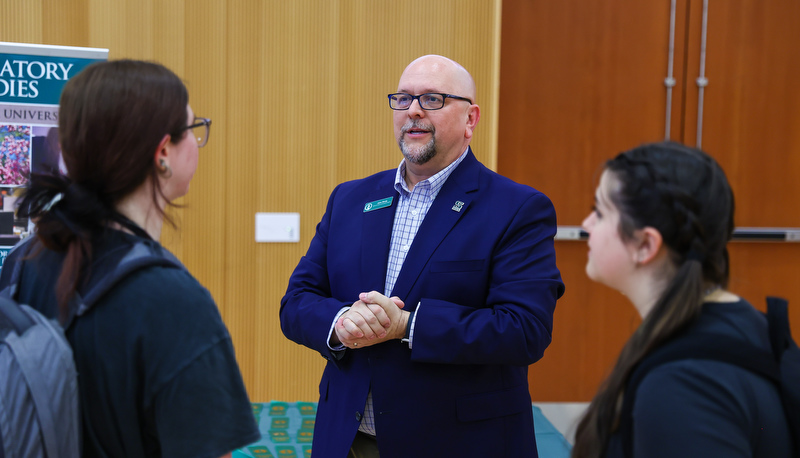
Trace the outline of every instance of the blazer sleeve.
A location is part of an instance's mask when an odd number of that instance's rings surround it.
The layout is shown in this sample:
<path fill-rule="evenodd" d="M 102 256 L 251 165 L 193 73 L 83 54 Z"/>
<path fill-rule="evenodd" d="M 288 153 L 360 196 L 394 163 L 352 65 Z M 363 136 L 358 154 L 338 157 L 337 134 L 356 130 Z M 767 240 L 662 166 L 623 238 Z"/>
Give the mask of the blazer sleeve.
<path fill-rule="evenodd" d="M 328 237 L 334 204 L 339 186 L 331 193 L 324 216 L 317 226 L 316 233 L 311 242 L 306 255 L 302 257 L 290 278 L 286 294 L 281 300 L 280 317 L 281 329 L 285 336 L 295 342 L 315 350 L 328 360 L 336 362 L 338 358 L 328 346 L 327 338 L 335 316 L 342 307 L 352 305 L 352 303 L 346 303 L 332 297 L 327 267 L 327 253 Z"/>
<path fill-rule="evenodd" d="M 564 286 L 555 262 L 554 238 L 556 230 L 556 217 L 553 205 L 545 195 L 535 191 L 516 211 L 493 247 L 488 264 L 488 292 L 483 303 L 460 304 L 444 300 L 446 293 L 432 299 L 422 296 L 416 318 L 411 357 L 413 361 L 458 364 L 496 364 L 529 365 L 540 359 L 551 340 L 553 317 L 556 301 L 564 293 Z M 479 231 L 485 225 L 482 221 L 475 229 Z M 462 283 L 461 288 L 470 287 Z"/>

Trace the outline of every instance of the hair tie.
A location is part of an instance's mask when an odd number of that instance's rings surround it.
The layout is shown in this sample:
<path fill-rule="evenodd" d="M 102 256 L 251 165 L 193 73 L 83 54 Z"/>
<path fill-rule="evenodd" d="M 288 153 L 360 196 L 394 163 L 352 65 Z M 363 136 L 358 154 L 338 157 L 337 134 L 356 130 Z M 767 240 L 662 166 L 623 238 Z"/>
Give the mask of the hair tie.
<path fill-rule="evenodd" d="M 64 196 L 64 194 L 59 192 L 60 193 L 58 193 L 52 197 L 50 201 L 42 207 L 42 213 L 46 213 L 46 212 L 50 211 L 51 208 L 62 200 Z"/>

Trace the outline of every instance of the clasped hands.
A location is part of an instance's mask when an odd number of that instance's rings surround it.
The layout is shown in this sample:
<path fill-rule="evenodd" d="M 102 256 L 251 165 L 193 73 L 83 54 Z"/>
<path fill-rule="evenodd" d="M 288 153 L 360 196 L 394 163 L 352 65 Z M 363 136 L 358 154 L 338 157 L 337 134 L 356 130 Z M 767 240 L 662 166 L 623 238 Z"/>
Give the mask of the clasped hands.
<path fill-rule="evenodd" d="M 349 348 L 360 348 L 377 344 L 388 340 L 401 339 L 405 336 L 409 312 L 401 310 L 404 306 L 404 302 L 398 297 L 388 297 L 375 291 L 360 293 L 358 301 L 354 302 L 350 309 L 341 315 L 334 326 L 335 331 L 331 338 L 333 344 L 342 344 Z"/>

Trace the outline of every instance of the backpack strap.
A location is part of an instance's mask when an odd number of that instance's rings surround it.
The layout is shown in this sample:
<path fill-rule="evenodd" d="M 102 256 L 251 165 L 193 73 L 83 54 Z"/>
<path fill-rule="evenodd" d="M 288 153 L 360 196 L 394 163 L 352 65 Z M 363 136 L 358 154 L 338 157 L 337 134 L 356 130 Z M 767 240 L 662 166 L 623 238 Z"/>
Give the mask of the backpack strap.
<path fill-rule="evenodd" d="M 12 273 L 7 286 L 0 292 L 0 296 L 6 297 L 12 300 L 16 300 L 16 295 L 21 277 L 24 257 L 28 255 L 33 248 L 33 243 L 31 243 L 35 238 L 35 236 L 29 236 L 17 243 L 11 250 L 3 264 L 8 267 L 9 263 L 13 263 Z"/>
<path fill-rule="evenodd" d="M 13 261 L 13 268 L 7 287 L 0 291 L 0 319 L 4 319 L 11 324 L 17 336 L 2 335 L 6 346 L 14 355 L 14 358 L 26 383 L 29 388 L 28 392 L 35 406 L 36 416 L 39 422 L 42 439 L 47 456 L 56 456 L 58 452 L 58 441 L 56 435 L 57 428 L 53 422 L 54 416 L 46 397 L 50 388 L 44 384 L 39 374 L 39 369 L 31 358 L 24 355 L 41 353 L 43 348 L 50 344 L 47 339 L 37 339 L 43 335 L 23 336 L 27 331 L 38 323 L 43 326 L 52 327 L 53 325 L 45 320 L 40 323 L 22 309 L 15 299 L 21 277 L 24 257 L 32 250 L 33 245 L 32 240 L 36 238 L 32 236 L 20 241 L 11 251 L 4 265 L 10 266 Z M 0 450 L 1 457 L 4 450 Z M 38 333 L 43 331 L 33 330 Z"/>
<path fill-rule="evenodd" d="M 784 351 L 793 346 L 797 348 L 791 336 L 791 332 L 788 317 L 788 301 L 784 298 L 768 296 L 767 299 L 767 316 L 770 333 L 770 339 L 773 351 L 775 354 L 776 358 L 780 358 Z"/>
<path fill-rule="evenodd" d="M 19 308 L 19 305 L 7 297 L 0 296 L 0 322 L 4 321 L 8 323 L 13 330 L 17 335 L 21 335 L 29 328 L 35 324 L 33 320 Z M 0 339 L 5 338 L 5 331 L 0 335 Z"/>
<path fill-rule="evenodd" d="M 791 336 L 791 331 L 788 316 L 788 303 L 785 299 L 776 297 L 767 297 L 767 317 L 769 325 L 770 336 L 773 352 L 780 365 L 781 395 L 788 425 L 794 441 L 794 457 L 800 457 L 800 349 Z"/>
<path fill-rule="evenodd" d="M 31 330 L 34 334 L 10 336 L 5 342 L 9 350 L 14 354 L 14 358 L 28 387 L 28 392 L 35 406 L 36 414 L 40 427 L 40 431 L 46 452 L 46 456 L 58 456 L 59 444 L 57 432 L 59 428 L 54 421 L 56 417 L 51 407 L 52 402 L 47 398 L 53 394 L 49 391 L 53 388 L 48 386 L 41 375 L 41 368 L 36 365 L 36 358 L 25 357 L 29 355 L 43 354 L 47 351 L 54 350 L 53 345 L 68 345 L 65 340 L 55 343 L 46 336 L 61 332 L 55 325 L 45 318 L 41 317 L 35 324 L 41 325 Z M 59 369 L 66 370 L 63 360 L 59 360 Z M 24 313 L 17 304 L 15 306 L 20 313 Z M 5 302 L 10 299 L 0 298 Z"/>
<path fill-rule="evenodd" d="M 139 270 L 150 267 L 159 266 L 186 270 L 182 263 L 171 253 L 155 242 L 144 240 L 136 243 L 126 251 L 117 254 L 92 268 L 95 272 L 86 288 L 82 288 L 81 292 L 76 291 L 70 304 L 68 317 L 64 325 L 65 331 L 73 323 L 75 318 L 85 314 L 106 294 L 118 283 L 128 276 Z"/>
<path fill-rule="evenodd" d="M 0 320 L 5 320 L 12 326 L 17 335 L 21 335 L 35 323 L 28 315 L 19 309 L 19 305 L 15 301 L 15 296 L 18 289 L 18 284 L 21 277 L 22 265 L 23 263 L 21 259 L 16 259 L 13 263 L 12 273 L 7 287 L 0 291 Z M 13 253 L 23 246 L 23 257 L 30 249 L 29 238 L 20 242 L 12 249 L 11 253 Z M 3 263 L 9 266 L 10 263 Z M 9 258 L 13 255 L 9 254 Z"/>

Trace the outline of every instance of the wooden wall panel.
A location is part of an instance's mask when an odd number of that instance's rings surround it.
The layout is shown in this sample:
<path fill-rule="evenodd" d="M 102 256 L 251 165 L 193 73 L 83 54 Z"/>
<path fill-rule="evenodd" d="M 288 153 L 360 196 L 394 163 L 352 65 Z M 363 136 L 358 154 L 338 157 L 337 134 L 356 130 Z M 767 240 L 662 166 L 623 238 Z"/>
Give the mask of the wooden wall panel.
<path fill-rule="evenodd" d="M 476 79 L 482 116 L 473 145 L 477 157 L 492 168 L 496 163 L 500 8 L 501 0 L 292 0 L 123 0 L 0 0 L 0 17 L 9 18 L 0 29 L 0 41 L 109 48 L 111 57 L 156 60 L 171 68 L 186 81 L 195 113 L 213 119 L 209 144 L 200 151 L 199 166 L 189 192 L 170 213 L 179 229 L 165 228 L 162 240 L 213 294 L 232 335 L 251 399 L 264 402 L 270 399 L 316 401 L 318 380 L 325 361 L 318 355 L 283 338 L 278 321 L 279 303 L 290 273 L 307 248 L 334 185 L 396 166 L 402 157 L 395 143 L 386 94 L 395 91 L 400 74 L 410 60 L 427 53 L 443 54 L 462 63 Z M 296 244 L 256 244 L 254 240 L 255 212 L 297 212 L 301 213 L 301 242 Z"/>
<path fill-rule="evenodd" d="M 559 224 L 579 225 L 592 203 L 595 184 L 592 179 L 602 161 L 611 154 L 641 142 L 663 139 L 665 120 L 665 91 L 663 83 L 667 68 L 669 9 L 660 2 L 617 1 L 564 2 L 508 0 L 503 3 L 498 171 L 519 181 L 533 186 L 550 196 L 558 211 Z"/>
<path fill-rule="evenodd" d="M 781 0 L 766 2 L 755 0 L 709 1 L 708 22 L 708 41 L 706 54 L 708 85 L 705 91 L 702 146 L 720 160 L 730 179 L 737 199 L 737 224 L 743 226 L 800 227 L 800 109 L 800 87 L 797 83 L 800 72 L 800 2 L 793 0 Z M 696 142 L 696 126 L 687 141 Z"/>
<path fill-rule="evenodd" d="M 640 143 L 661 140 L 665 137 L 667 55 L 669 31 L 669 2 L 605 1 L 574 1 L 566 2 L 507 0 L 503 2 L 498 155 L 498 172 L 543 191 L 554 203 L 560 225 L 579 225 L 590 210 L 602 162 L 618 152 Z M 535 401 L 562 402 L 589 401 L 630 334 L 640 322 L 635 310 L 621 294 L 589 281 L 584 272 L 587 250 L 585 242 L 557 242 L 557 262 L 566 286 L 566 292 L 556 307 L 552 344 L 542 360 L 531 366 L 529 377 L 531 394 Z M 679 94 L 682 89 L 679 79 L 673 106 L 679 109 L 683 99 Z"/>

